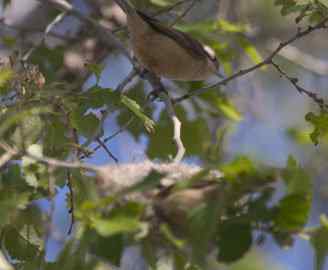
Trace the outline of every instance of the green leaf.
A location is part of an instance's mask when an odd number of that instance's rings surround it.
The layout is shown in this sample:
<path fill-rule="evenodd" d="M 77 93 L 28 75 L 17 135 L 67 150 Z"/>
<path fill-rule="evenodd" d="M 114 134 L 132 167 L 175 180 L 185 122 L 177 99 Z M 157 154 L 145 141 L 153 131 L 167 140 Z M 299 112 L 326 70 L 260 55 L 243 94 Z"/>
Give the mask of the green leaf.
<path fill-rule="evenodd" d="M 220 170 L 223 174 L 225 179 L 231 180 L 233 181 L 238 180 L 241 174 L 242 175 L 256 174 L 256 169 L 253 164 L 251 160 L 244 156 L 241 156 L 236 158 L 236 159 L 229 163 L 221 166 Z"/>
<path fill-rule="evenodd" d="M 0 191 L 3 189 L 12 189 L 18 191 L 22 191 L 26 190 L 26 186 L 22 178 L 21 173 L 21 167 L 17 164 L 15 164 L 10 166 L 9 165 L 8 169 L 0 174 Z"/>
<path fill-rule="evenodd" d="M 310 242 L 315 252 L 315 269 L 318 270 L 324 270 L 324 264 L 328 254 L 328 220 L 327 216 L 323 215 L 320 218 L 320 220 L 321 226 L 310 232 Z"/>
<path fill-rule="evenodd" d="M 296 161 L 292 156 L 289 156 L 286 167 L 282 172 L 282 176 L 287 187 L 287 194 L 291 194 L 310 195 L 312 194 L 312 188 L 313 190 L 312 182 L 310 178 L 304 169 L 299 166 Z"/>
<path fill-rule="evenodd" d="M 302 5 L 289 5 L 291 6 L 286 6 L 281 10 L 281 14 L 284 16 L 289 15 L 293 13 L 299 13 L 303 11 L 304 10 L 304 6 Z"/>
<path fill-rule="evenodd" d="M 10 257 L 14 259 L 15 260 L 19 260 L 26 261 L 35 259 L 36 258 L 39 251 L 37 246 L 32 244 L 20 235 L 18 231 L 13 227 L 9 226 L 7 226 L 4 230 L 3 232 L 1 241 L 4 245 L 5 250 L 9 253 Z"/>
<path fill-rule="evenodd" d="M 186 32 L 199 38 L 206 38 L 206 33 L 210 33 L 213 32 L 218 29 L 219 24 L 215 21 L 211 21 L 207 20 L 206 21 L 202 21 L 195 23 L 186 25 L 186 24 L 181 25 L 181 24 L 176 27 L 178 29 L 181 31 Z"/>
<path fill-rule="evenodd" d="M 314 126 L 314 130 L 313 131 L 310 135 L 310 137 L 313 143 L 316 145 L 319 143 L 319 139 L 328 134 L 328 112 L 324 111 L 321 111 L 319 115 L 315 115 L 314 113 L 310 112 L 306 114 L 305 119 L 305 120 L 309 122 Z"/>
<path fill-rule="evenodd" d="M 122 95 L 121 98 L 121 102 L 133 113 L 143 122 L 144 126 L 149 133 L 150 133 L 154 132 L 155 126 L 155 125 L 154 121 L 144 114 L 143 110 L 142 109 L 138 103 L 134 100 L 124 95 Z"/>
<path fill-rule="evenodd" d="M 284 197 L 279 203 L 276 209 L 276 212 L 274 218 L 274 223 L 277 228 L 281 231 L 286 232 L 295 232 L 299 231 L 304 227 L 307 222 L 310 213 L 311 205 L 311 197 L 297 194 L 292 194 Z"/>
<path fill-rule="evenodd" d="M 118 234 L 107 237 L 103 237 L 92 230 L 87 230 L 83 236 L 84 239 L 90 247 L 91 253 L 101 258 L 105 259 L 109 261 L 114 265 L 119 266 L 122 254 L 124 247 L 124 234 Z"/>
<path fill-rule="evenodd" d="M 64 159 L 67 155 L 69 150 L 69 146 L 68 131 L 65 125 L 59 117 L 49 117 L 47 120 L 46 124 L 44 139 L 44 151 L 45 155 L 59 158 L 60 159 Z"/>
<path fill-rule="evenodd" d="M 221 262 L 230 263 L 242 258 L 245 254 L 251 247 L 253 239 L 252 238 L 252 232 L 250 224 L 235 223 L 231 223 L 229 222 L 219 225 L 218 240 L 217 239 L 218 255 L 218 260 Z"/>
<path fill-rule="evenodd" d="M 217 198 L 223 198 L 222 192 L 216 190 L 211 194 L 207 200 L 198 206 L 193 209 L 190 209 L 188 219 L 190 226 L 189 238 L 191 243 L 192 249 L 192 255 L 193 261 L 200 265 L 204 263 L 206 256 L 208 252 L 207 248 L 210 244 L 213 239 L 215 239 L 217 231 L 217 224 L 220 217 L 220 212 L 222 212 L 222 201 L 218 201 Z"/>
<path fill-rule="evenodd" d="M 152 3 L 160 7 L 164 7 L 168 5 L 169 3 L 170 5 L 170 1 L 164 0 L 151 0 L 151 4 Z"/>
<path fill-rule="evenodd" d="M 133 116 L 130 110 L 126 109 L 125 105 L 124 105 L 120 102 L 121 97 L 119 94 L 119 105 L 121 109 L 123 106 L 123 109 L 119 110 L 117 118 L 117 123 L 120 127 L 124 127 L 130 134 L 135 140 L 139 140 L 141 136 L 147 135 L 148 132 L 142 127 L 140 125 L 140 121 L 133 121 L 127 126 L 126 127 L 127 122 L 129 122 Z M 146 99 L 145 90 L 144 92 L 145 87 L 144 82 L 140 81 L 129 92 L 129 97 L 134 100 L 139 104 L 143 104 L 147 98 Z M 144 110 L 144 114 L 151 116 L 153 115 L 153 112 L 155 108 L 155 106 L 147 106 Z"/>
<path fill-rule="evenodd" d="M 34 51 L 30 58 L 31 63 L 39 66 L 43 74 L 44 74 L 48 81 L 54 80 L 56 77 L 56 72 L 58 72 L 63 65 L 64 59 L 64 55 L 66 51 L 64 47 L 58 46 L 50 48 L 46 46 L 40 46 Z"/>
<path fill-rule="evenodd" d="M 296 7 L 296 3 L 297 4 L 295 0 L 276 0 L 275 3 L 275 5 L 279 5 L 282 6 L 281 9 L 281 14 L 284 16 L 290 13 L 291 10 L 295 7 Z"/>
<path fill-rule="evenodd" d="M 310 133 L 308 129 L 302 130 L 304 129 L 293 128 L 289 128 L 287 131 L 288 136 L 294 140 L 296 142 L 300 144 L 308 144 L 312 143 L 310 136 Z"/>
<path fill-rule="evenodd" d="M 223 30 L 224 32 L 233 33 L 243 33 L 247 31 L 248 29 L 249 28 L 245 25 L 238 24 L 231 22 L 228 21 L 223 19 L 221 19 L 217 21 L 217 25 L 219 29 Z"/>
<path fill-rule="evenodd" d="M 234 48 L 229 43 L 225 42 L 216 42 L 210 45 L 214 49 L 217 56 L 219 60 L 220 64 L 223 68 L 224 69 L 224 73 L 228 76 L 232 75 L 233 71 L 232 63 L 234 60 L 236 56 L 236 53 Z"/>
<path fill-rule="evenodd" d="M 80 133 L 87 138 L 92 138 L 97 130 L 100 124 L 100 120 L 92 113 L 90 113 L 86 115 L 84 115 L 83 110 L 84 112 L 83 108 L 78 108 L 70 114 L 71 125 Z"/>
<path fill-rule="evenodd" d="M 139 221 L 134 218 L 123 216 L 116 216 L 115 218 L 111 218 L 110 220 L 97 219 L 93 219 L 92 222 L 94 227 L 98 233 L 102 236 L 106 237 L 117 234 L 122 233 L 131 233 L 136 232 L 140 229 L 141 225 Z"/>
<path fill-rule="evenodd" d="M 225 96 L 221 96 L 216 93 L 213 91 L 209 91 L 205 93 L 204 93 L 200 96 L 201 98 L 206 100 L 209 104 L 213 105 L 217 110 L 221 112 L 228 118 L 234 121 L 238 122 L 242 120 L 242 116 L 237 109 Z"/>
<path fill-rule="evenodd" d="M 95 229 L 101 236 L 106 237 L 118 234 L 125 233 L 135 233 L 142 229 L 144 223 L 140 222 L 140 216 L 144 208 L 139 204 L 130 202 L 124 206 L 119 208 L 115 208 L 112 212 L 108 218 L 91 217 L 92 225 Z"/>
<path fill-rule="evenodd" d="M 85 92 L 84 92 L 82 97 L 81 95 L 81 105 L 86 107 L 86 109 L 92 108 L 94 109 L 102 107 L 106 105 L 112 105 L 116 106 L 119 104 L 120 100 L 120 96 L 117 92 L 116 94 L 112 89 L 106 88 L 102 88 L 97 86 L 93 86 L 93 87 L 89 89 Z"/>
<path fill-rule="evenodd" d="M 161 223 L 159 230 L 161 233 L 165 238 L 171 244 L 176 248 L 178 249 L 182 249 L 185 245 L 185 241 L 182 240 L 176 237 L 174 233 L 172 232 L 170 228 L 167 224 L 163 223 L 162 225 Z"/>
<path fill-rule="evenodd" d="M 12 222 L 12 217 L 16 215 L 18 210 L 26 208 L 26 207 L 30 201 L 29 196 L 30 198 L 30 193 L 25 191 L 26 192 L 20 191 L 18 194 L 15 190 L 11 189 L 7 189 L 5 190 L 1 190 L 0 207 L 0 215 L 1 225 L 5 225 L 10 224 L 11 220 Z"/>
<path fill-rule="evenodd" d="M 199 117 L 191 120 L 187 118 L 187 113 L 182 106 L 177 106 L 175 107 L 178 117 L 182 124 L 181 131 L 181 138 L 183 142 L 186 149 L 186 155 L 200 155 L 204 153 L 205 148 L 206 144 L 210 139 L 210 132 L 207 123 L 203 118 Z M 163 110 L 160 115 L 160 119 L 156 122 L 156 132 L 150 136 L 150 140 L 149 145 L 147 150 L 147 154 L 151 158 L 168 158 L 169 155 L 175 155 L 176 148 L 172 140 L 173 136 L 173 129 L 172 124 L 165 110 Z"/>
<path fill-rule="evenodd" d="M 263 59 L 262 57 L 253 44 L 243 36 L 239 35 L 240 36 L 236 37 L 237 41 L 242 48 L 252 61 L 256 64 L 257 64 L 263 61 Z"/>

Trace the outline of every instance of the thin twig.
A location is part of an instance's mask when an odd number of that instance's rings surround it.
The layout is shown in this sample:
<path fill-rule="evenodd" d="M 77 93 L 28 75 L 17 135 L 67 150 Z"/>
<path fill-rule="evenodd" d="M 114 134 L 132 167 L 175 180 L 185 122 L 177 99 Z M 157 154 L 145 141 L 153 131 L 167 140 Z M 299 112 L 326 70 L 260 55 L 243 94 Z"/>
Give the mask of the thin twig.
<path fill-rule="evenodd" d="M 106 143 L 114 138 L 126 130 L 126 127 L 127 129 L 129 125 L 130 126 L 135 119 L 135 117 L 131 117 L 126 123 L 115 132 L 109 136 L 104 139 L 103 142 Z M 80 157 L 80 160 L 87 158 L 94 154 L 95 152 L 101 148 L 101 145 L 98 145 L 90 151 L 91 152 Z"/>
<path fill-rule="evenodd" d="M 314 101 L 322 110 L 326 110 L 328 109 L 328 105 L 326 104 L 325 103 L 323 99 L 319 97 L 318 96 L 317 94 L 306 89 L 302 87 L 298 84 L 298 79 L 294 77 L 289 76 L 281 67 L 274 62 L 272 60 L 271 64 L 277 71 L 293 85 L 300 94 L 304 94 Z"/>
<path fill-rule="evenodd" d="M 191 1 L 190 5 L 186 8 L 182 14 L 181 14 L 170 23 L 169 26 L 171 26 L 171 27 L 175 25 L 176 24 L 187 15 L 199 0 L 195 0 Z"/>
<path fill-rule="evenodd" d="M 67 173 L 67 184 L 69 191 L 70 199 L 70 203 L 69 212 L 71 216 L 71 222 L 67 233 L 70 235 L 73 229 L 73 228 L 75 221 L 75 216 L 74 209 L 75 211 L 74 204 L 74 193 L 72 183 L 71 174 L 68 170 Z"/>
<path fill-rule="evenodd" d="M 103 129 L 103 125 L 105 121 L 109 115 L 112 109 L 107 106 L 102 112 L 102 114 L 97 128 L 93 134 L 82 146 L 85 148 L 89 146 L 94 140 L 100 139 L 101 134 Z M 123 90 L 128 83 L 136 77 L 139 73 L 137 69 L 133 67 L 133 69 L 123 81 L 116 87 L 115 91 L 123 93 L 124 92 Z M 82 159 L 91 155 L 100 148 L 103 146 L 99 145 L 99 147 L 94 149 L 87 155 L 80 157 L 80 159 Z M 105 140 L 103 142 L 105 143 L 109 140 Z M 115 157 L 114 160 L 118 160 Z"/>
<path fill-rule="evenodd" d="M 267 65 L 271 64 L 272 60 L 283 48 L 297 40 L 302 38 L 307 35 L 317 30 L 327 28 L 328 16 L 320 22 L 313 26 L 308 26 L 304 31 L 299 30 L 296 34 L 289 39 L 284 42 L 281 42 L 273 52 L 265 59 L 259 63 L 249 68 L 241 70 L 237 72 L 229 77 L 211 85 L 195 90 L 184 95 L 174 99 L 173 102 L 175 104 L 181 102 L 194 96 L 199 95 L 212 89 L 221 86 L 225 85 L 231 81 L 239 77 L 243 76 L 260 68 Z"/>
<path fill-rule="evenodd" d="M 96 140 L 98 143 L 105 151 L 117 164 L 119 161 L 111 152 L 103 141 L 99 138 L 96 139 Z"/>
<path fill-rule="evenodd" d="M 46 221 L 46 229 L 47 227 L 46 233 L 47 237 L 50 237 L 52 235 L 54 227 L 52 222 L 53 220 L 55 209 L 55 194 L 56 190 L 55 188 L 56 180 L 54 176 L 54 174 L 55 166 L 51 165 L 49 165 L 47 169 L 48 169 L 48 188 L 49 198 L 48 198 L 50 206 Z"/>
<path fill-rule="evenodd" d="M 124 91 L 125 86 L 135 78 L 139 73 L 139 71 L 135 68 L 132 69 L 132 70 L 124 80 L 117 86 L 115 91 L 117 91 L 123 94 L 127 93 L 125 92 L 127 91 Z"/>

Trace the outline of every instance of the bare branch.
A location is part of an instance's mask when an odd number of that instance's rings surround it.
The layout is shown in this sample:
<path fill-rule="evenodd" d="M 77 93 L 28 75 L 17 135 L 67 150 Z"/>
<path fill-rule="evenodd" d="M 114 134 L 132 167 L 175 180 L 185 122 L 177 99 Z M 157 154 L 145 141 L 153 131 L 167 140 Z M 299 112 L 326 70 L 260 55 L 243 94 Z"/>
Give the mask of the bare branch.
<path fill-rule="evenodd" d="M 290 44 L 299 39 L 300 39 L 309 34 L 320 29 L 324 29 L 328 28 L 327 24 L 328 20 L 328 16 L 320 22 L 313 26 L 308 26 L 304 31 L 299 30 L 296 34 L 289 39 L 285 41 L 280 43 L 274 51 L 265 59 L 261 62 L 249 68 L 245 69 L 239 71 L 227 78 L 222 80 L 217 83 L 195 90 L 173 100 L 174 103 L 178 103 L 183 101 L 194 96 L 199 95 L 212 89 L 216 87 L 225 85 L 231 81 L 237 78 L 245 75 L 271 63 L 273 58 L 283 49 Z"/>
<path fill-rule="evenodd" d="M 67 184 L 69 191 L 70 199 L 70 203 L 69 212 L 71 215 L 71 222 L 68 231 L 68 235 L 70 235 L 73 229 L 73 228 L 75 221 L 75 216 L 74 209 L 75 211 L 74 202 L 74 192 L 72 184 L 71 174 L 68 170 L 67 175 Z"/>
<path fill-rule="evenodd" d="M 131 117 L 126 123 L 115 132 L 109 136 L 104 139 L 103 142 L 104 143 L 106 143 L 114 138 L 123 132 L 124 132 L 127 127 L 130 126 L 135 119 L 135 117 Z M 101 148 L 101 145 L 99 145 L 97 146 L 91 150 L 91 152 L 85 155 L 80 157 L 81 160 L 91 156 L 92 155 L 98 150 Z"/>
<path fill-rule="evenodd" d="M 99 138 L 96 139 L 96 140 L 98 143 L 105 151 L 109 156 L 110 157 L 117 163 L 119 162 L 117 158 L 113 155 L 104 142 Z"/>
<path fill-rule="evenodd" d="M 278 65 L 272 61 L 272 66 L 275 67 L 276 70 L 293 85 L 300 94 L 304 94 L 314 101 L 322 110 L 328 109 L 328 105 L 324 103 L 324 100 L 317 95 L 317 94 L 306 89 L 302 87 L 298 84 L 298 79 L 290 76 Z"/>
<path fill-rule="evenodd" d="M 121 92 L 123 94 L 125 94 L 126 91 L 124 91 L 125 86 L 135 78 L 139 73 L 139 71 L 135 68 L 132 69 L 132 70 L 124 80 L 116 87 L 116 91 Z"/>

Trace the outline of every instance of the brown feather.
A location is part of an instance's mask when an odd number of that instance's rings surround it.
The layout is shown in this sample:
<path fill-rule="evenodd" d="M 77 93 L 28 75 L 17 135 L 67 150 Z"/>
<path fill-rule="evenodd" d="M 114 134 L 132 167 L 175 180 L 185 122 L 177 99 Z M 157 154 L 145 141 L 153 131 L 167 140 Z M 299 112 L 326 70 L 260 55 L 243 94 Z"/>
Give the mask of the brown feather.
<path fill-rule="evenodd" d="M 141 18 L 145 21 L 155 30 L 174 40 L 178 44 L 182 47 L 187 50 L 189 54 L 200 59 L 201 59 L 205 56 L 208 57 L 213 60 L 211 56 L 205 51 L 202 44 L 185 33 L 175 29 L 165 26 L 155 19 L 150 17 L 144 13 L 140 11 L 137 11 L 137 12 Z"/>

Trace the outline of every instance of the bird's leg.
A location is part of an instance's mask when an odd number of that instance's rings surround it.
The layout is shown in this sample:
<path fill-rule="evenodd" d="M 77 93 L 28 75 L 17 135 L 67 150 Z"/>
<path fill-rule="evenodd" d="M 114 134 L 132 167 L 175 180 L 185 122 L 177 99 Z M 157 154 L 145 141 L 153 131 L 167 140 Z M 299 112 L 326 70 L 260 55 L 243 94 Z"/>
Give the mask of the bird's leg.
<path fill-rule="evenodd" d="M 148 80 L 151 85 L 152 85 L 153 89 L 147 96 L 147 100 L 153 101 L 157 99 L 160 95 L 160 93 L 164 92 L 167 94 L 168 94 L 167 90 L 166 90 L 161 81 L 160 78 L 153 73 L 145 69 L 141 72 L 140 77 L 147 80 Z"/>

